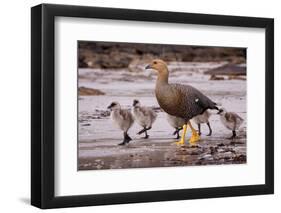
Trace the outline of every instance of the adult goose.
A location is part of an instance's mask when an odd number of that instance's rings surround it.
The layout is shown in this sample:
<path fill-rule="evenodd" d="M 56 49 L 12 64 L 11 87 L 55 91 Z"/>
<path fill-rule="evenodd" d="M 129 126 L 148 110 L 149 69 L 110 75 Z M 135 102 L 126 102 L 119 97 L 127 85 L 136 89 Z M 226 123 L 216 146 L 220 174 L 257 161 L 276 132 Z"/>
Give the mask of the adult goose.
<path fill-rule="evenodd" d="M 185 124 L 183 126 L 183 133 L 181 139 L 176 143 L 180 145 L 185 144 L 185 138 L 187 126 L 191 127 L 192 135 L 189 141 L 191 145 L 200 140 L 200 136 L 191 124 L 190 119 L 205 112 L 208 109 L 214 109 L 219 110 L 215 103 L 206 96 L 192 86 L 179 84 L 170 84 L 168 81 L 169 77 L 169 73 L 167 65 L 164 61 L 159 59 L 156 59 L 146 66 L 146 69 L 152 69 L 157 71 L 158 75 L 155 88 L 155 94 L 158 102 L 161 108 L 167 113 L 171 115 L 183 118 L 185 120 Z"/>

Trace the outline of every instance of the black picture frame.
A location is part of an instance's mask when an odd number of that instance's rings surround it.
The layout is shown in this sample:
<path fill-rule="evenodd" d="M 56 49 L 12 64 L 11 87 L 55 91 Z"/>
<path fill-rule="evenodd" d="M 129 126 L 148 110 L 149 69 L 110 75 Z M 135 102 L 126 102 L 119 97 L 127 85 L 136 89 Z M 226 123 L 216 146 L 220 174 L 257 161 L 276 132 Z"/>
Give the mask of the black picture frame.
<path fill-rule="evenodd" d="M 220 197 L 270 194 L 274 193 L 274 20 L 269 18 L 243 17 L 236 16 L 214 15 L 142 10 L 119 9 L 95 7 L 42 4 L 31 8 L 31 115 L 31 204 L 43 209 L 50 208 L 70 207 L 98 205 L 148 202 L 206 198 L 216 198 Z M 54 52 L 55 48 L 54 43 L 54 21 L 57 16 L 68 17 L 93 18 L 153 22 L 158 22 L 192 24 L 224 26 L 231 26 L 255 28 L 261 28 L 265 29 L 266 38 L 265 59 L 266 110 L 265 111 L 266 118 L 265 153 L 265 184 L 258 185 L 232 186 L 192 189 L 184 189 L 122 193 L 102 194 L 63 196 L 56 197 L 54 194 L 55 184 L 54 156 L 55 146 L 55 110 L 54 59 Z"/>

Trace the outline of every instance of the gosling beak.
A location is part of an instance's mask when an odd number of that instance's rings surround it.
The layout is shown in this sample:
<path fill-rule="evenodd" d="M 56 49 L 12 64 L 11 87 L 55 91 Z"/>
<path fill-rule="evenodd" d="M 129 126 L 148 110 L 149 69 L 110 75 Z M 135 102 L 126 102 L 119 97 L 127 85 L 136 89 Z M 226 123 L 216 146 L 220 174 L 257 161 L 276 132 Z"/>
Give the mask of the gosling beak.
<path fill-rule="evenodd" d="M 217 114 L 221 114 L 223 111 L 224 110 L 220 109 L 219 110 L 217 113 Z"/>
<path fill-rule="evenodd" d="M 135 100 L 133 102 L 133 106 L 135 106 L 138 102 L 139 101 Z"/>
<path fill-rule="evenodd" d="M 111 109 L 112 105 L 110 105 L 106 108 L 108 109 Z"/>
<path fill-rule="evenodd" d="M 152 69 L 152 67 L 149 63 L 145 68 L 146 69 Z"/>

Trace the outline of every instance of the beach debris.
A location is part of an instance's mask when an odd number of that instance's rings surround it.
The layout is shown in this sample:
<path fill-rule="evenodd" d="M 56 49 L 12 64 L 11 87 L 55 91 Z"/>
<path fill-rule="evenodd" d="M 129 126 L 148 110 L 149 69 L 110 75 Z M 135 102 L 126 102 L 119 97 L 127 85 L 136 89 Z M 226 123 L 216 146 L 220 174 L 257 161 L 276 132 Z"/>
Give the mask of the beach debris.
<path fill-rule="evenodd" d="M 212 74 L 209 79 L 210 80 L 225 80 L 225 78 L 221 76 L 219 76 Z"/>

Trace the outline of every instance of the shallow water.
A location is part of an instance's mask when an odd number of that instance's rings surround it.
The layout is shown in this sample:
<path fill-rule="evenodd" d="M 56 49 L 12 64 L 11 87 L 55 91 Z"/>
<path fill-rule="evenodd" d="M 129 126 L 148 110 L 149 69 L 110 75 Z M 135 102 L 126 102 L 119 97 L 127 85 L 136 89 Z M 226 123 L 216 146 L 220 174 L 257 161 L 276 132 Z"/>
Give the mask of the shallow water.
<path fill-rule="evenodd" d="M 246 81 L 238 80 L 232 80 L 210 81 L 209 76 L 202 74 L 206 70 L 220 66 L 225 63 L 174 63 L 169 66 L 171 71 L 170 76 L 170 82 L 182 83 L 191 85 L 200 90 L 214 101 L 229 110 L 237 113 L 245 120 L 238 133 L 238 137 L 232 141 L 226 138 L 231 136 L 231 132 L 223 126 L 214 111 L 210 118 L 210 122 L 213 130 L 213 136 L 207 137 L 208 129 L 203 123 L 201 140 L 195 148 L 188 145 L 180 147 L 173 143 L 177 141 L 172 134 L 175 130 L 167 123 L 165 114 L 157 109 L 158 116 L 152 128 L 148 133 L 151 137 L 148 139 L 142 139 L 143 136 L 135 135 L 141 128 L 136 122 L 129 131 L 129 135 L 134 139 L 126 146 L 117 146 L 122 140 L 123 134 L 112 123 L 106 110 L 107 106 L 113 101 L 117 101 L 121 104 L 123 108 L 131 108 L 134 99 L 139 99 L 141 104 L 158 109 L 159 107 L 154 95 L 154 90 L 156 75 L 152 72 L 130 72 L 126 70 L 79 69 L 79 86 L 83 86 L 101 90 L 107 94 L 103 96 L 79 96 L 79 154 L 78 165 L 80 170 L 93 169 L 126 168 L 173 166 L 219 164 L 246 163 Z M 189 131 L 187 138 L 189 138 L 191 133 Z"/>

